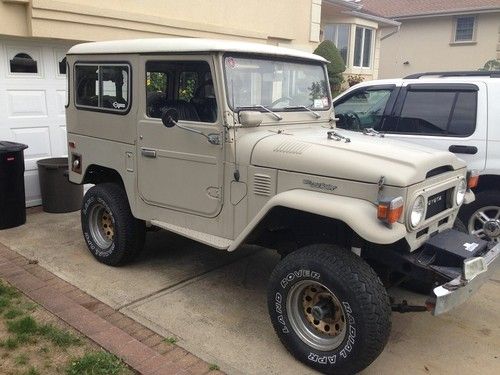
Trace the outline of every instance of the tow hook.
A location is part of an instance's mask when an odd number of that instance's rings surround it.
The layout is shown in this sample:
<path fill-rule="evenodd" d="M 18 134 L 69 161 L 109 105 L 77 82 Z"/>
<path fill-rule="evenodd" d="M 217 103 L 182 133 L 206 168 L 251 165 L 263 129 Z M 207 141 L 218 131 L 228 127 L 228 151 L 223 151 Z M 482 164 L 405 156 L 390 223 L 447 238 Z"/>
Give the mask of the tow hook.
<path fill-rule="evenodd" d="M 408 301 L 404 300 L 402 302 L 398 304 L 392 303 L 391 306 L 393 312 L 405 313 L 416 312 L 425 312 L 429 311 L 429 307 L 427 306 L 408 305 Z"/>

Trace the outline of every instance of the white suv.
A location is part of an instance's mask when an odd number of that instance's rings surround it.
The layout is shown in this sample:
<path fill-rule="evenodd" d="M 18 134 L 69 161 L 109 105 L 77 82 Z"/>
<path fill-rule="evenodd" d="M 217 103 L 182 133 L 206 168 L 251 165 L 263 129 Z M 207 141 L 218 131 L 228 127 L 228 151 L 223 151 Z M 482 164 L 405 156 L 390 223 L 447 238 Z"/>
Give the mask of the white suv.
<path fill-rule="evenodd" d="M 444 72 L 416 74 L 400 79 L 370 81 L 358 84 L 334 99 L 335 114 L 338 118 L 337 127 L 346 129 L 362 131 L 375 136 L 382 136 L 451 151 L 467 162 L 469 168 L 479 171 L 481 175 L 476 190 L 476 202 L 461 208 L 460 217 L 470 232 L 482 238 L 500 242 L 500 72 L 475 72 Z"/>

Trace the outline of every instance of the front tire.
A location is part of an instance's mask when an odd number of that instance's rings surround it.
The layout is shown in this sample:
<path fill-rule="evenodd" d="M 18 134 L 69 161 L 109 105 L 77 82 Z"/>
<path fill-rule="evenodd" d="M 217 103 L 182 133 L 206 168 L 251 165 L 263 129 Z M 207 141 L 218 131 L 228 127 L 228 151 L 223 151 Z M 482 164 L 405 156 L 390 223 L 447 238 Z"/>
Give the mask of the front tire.
<path fill-rule="evenodd" d="M 125 191 L 118 185 L 111 183 L 103 183 L 89 189 L 83 199 L 81 214 L 82 231 L 89 250 L 98 261 L 108 265 L 115 266 L 124 264 L 132 260 L 141 251 L 145 240 L 145 227 L 144 222 L 133 217 Z"/>
<path fill-rule="evenodd" d="M 362 370 L 375 360 L 385 347 L 389 337 L 391 325 L 391 307 L 386 291 L 377 275 L 363 260 L 347 250 L 329 245 L 312 245 L 298 250 L 285 257 L 275 268 L 270 279 L 268 291 L 268 305 L 270 317 L 275 330 L 283 344 L 293 356 L 310 367 L 327 374 L 353 374 Z"/>

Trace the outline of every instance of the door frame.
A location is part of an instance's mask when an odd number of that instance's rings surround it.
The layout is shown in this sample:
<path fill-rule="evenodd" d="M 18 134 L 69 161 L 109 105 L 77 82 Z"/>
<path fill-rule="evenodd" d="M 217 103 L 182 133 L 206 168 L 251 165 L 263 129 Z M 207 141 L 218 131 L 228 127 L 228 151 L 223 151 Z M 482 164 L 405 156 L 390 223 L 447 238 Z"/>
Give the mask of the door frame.
<path fill-rule="evenodd" d="M 139 59 L 138 76 L 138 93 L 136 89 L 135 91 L 139 101 L 139 108 L 136 121 L 137 127 L 137 142 L 136 147 L 137 153 L 136 164 L 137 172 L 136 186 L 139 198 L 147 206 L 152 206 L 163 209 L 168 217 L 168 211 L 174 211 L 182 213 L 193 214 L 200 217 L 210 218 L 214 218 L 220 215 L 223 209 L 224 197 L 224 130 L 223 126 L 222 99 L 219 86 L 221 83 L 217 66 L 216 58 L 212 53 L 190 54 L 179 54 L 165 53 L 155 54 L 141 54 Z M 212 76 L 217 107 L 217 117 L 215 122 L 209 123 L 186 121 L 180 120 L 179 123 L 183 126 L 203 131 L 206 135 L 216 133 L 219 135 L 220 145 L 211 145 L 216 151 L 214 155 L 216 159 L 217 169 L 218 173 L 217 182 L 220 193 L 218 208 L 213 214 L 206 214 L 188 209 L 184 209 L 150 201 L 143 196 L 139 184 L 139 178 L 141 178 L 140 160 L 143 156 L 141 154 L 141 136 L 139 123 L 145 121 L 163 125 L 161 118 L 152 118 L 147 115 L 146 111 L 147 107 L 146 90 L 146 63 L 150 61 L 204 61 L 208 63 Z M 197 155 L 191 156 L 186 152 L 186 160 L 197 160 Z M 194 134 L 186 130 L 180 129 L 164 129 L 166 130 L 181 131 L 190 134 Z M 208 141 L 204 136 L 195 134 L 194 136 L 200 137 L 200 141 Z M 157 219 L 168 221 L 165 217 Z M 178 153 L 180 158 L 182 153 Z"/>

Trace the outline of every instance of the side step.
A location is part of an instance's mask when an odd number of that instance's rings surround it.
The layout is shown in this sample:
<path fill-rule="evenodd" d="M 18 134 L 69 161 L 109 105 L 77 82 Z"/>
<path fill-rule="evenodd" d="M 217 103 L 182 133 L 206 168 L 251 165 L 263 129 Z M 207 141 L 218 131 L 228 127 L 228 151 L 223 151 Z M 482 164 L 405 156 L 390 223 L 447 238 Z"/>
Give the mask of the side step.
<path fill-rule="evenodd" d="M 179 226 L 155 220 L 151 220 L 151 224 L 158 227 L 172 232 L 183 236 L 218 249 L 223 250 L 227 250 L 233 242 L 232 240 L 225 238 L 201 232 L 184 227 Z"/>

